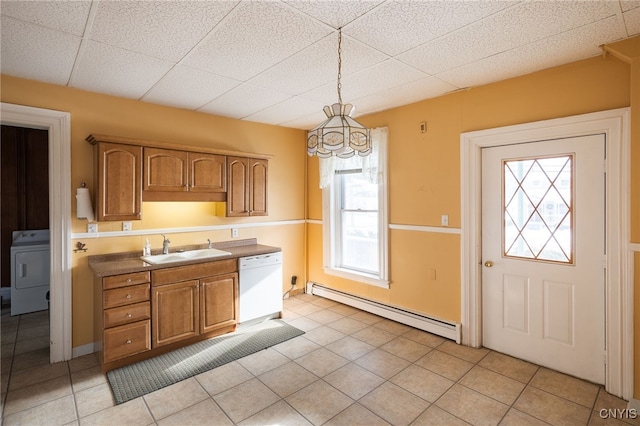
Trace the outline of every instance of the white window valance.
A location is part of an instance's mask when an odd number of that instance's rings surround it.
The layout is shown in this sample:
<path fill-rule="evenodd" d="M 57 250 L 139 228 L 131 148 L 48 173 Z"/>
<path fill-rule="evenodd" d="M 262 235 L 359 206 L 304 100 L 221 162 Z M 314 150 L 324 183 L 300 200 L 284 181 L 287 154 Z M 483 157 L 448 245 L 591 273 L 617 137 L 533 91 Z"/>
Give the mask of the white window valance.
<path fill-rule="evenodd" d="M 331 183 L 336 172 L 342 170 L 351 170 L 362 169 L 363 173 L 371 183 L 381 183 L 383 178 L 381 171 L 380 162 L 382 159 L 381 152 L 386 152 L 388 133 L 388 127 L 371 129 L 372 153 L 364 158 L 357 155 L 345 159 L 334 156 L 327 158 L 319 158 L 320 184 L 320 188 L 328 187 Z"/>

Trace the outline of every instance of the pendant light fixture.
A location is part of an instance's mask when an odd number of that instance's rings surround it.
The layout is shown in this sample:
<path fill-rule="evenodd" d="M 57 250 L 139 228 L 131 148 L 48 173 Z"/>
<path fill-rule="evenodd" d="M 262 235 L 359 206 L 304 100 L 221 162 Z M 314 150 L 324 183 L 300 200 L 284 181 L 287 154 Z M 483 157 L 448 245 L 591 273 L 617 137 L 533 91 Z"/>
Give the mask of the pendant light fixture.
<path fill-rule="evenodd" d="M 356 110 L 352 104 L 343 104 L 341 94 L 341 28 L 338 28 L 338 67 L 337 82 L 338 102 L 330 106 L 324 106 L 323 110 L 327 117 L 326 120 L 308 132 L 307 143 L 307 150 L 309 155 L 324 158 L 335 156 L 342 158 L 349 158 L 357 154 L 363 157 L 371 154 L 371 142 L 370 131 L 350 116 Z"/>

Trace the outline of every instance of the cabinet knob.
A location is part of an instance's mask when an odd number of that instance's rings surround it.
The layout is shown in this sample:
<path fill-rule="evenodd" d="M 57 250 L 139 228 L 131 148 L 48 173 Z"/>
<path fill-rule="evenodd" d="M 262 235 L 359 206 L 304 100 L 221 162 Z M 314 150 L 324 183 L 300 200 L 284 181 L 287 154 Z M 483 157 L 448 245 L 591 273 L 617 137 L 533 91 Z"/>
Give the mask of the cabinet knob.
<path fill-rule="evenodd" d="M 126 279 L 127 284 L 128 283 L 131 283 L 133 281 L 131 280 L 133 279 L 130 278 Z"/>
<path fill-rule="evenodd" d="M 128 318 L 132 318 L 132 314 L 131 313 L 127 313 L 126 316 Z"/>
<path fill-rule="evenodd" d="M 129 294 L 127 294 L 126 297 L 126 299 L 131 299 L 132 296 Z"/>
<path fill-rule="evenodd" d="M 132 343 L 131 339 L 127 339 L 125 343 L 127 344 L 131 344 Z"/>

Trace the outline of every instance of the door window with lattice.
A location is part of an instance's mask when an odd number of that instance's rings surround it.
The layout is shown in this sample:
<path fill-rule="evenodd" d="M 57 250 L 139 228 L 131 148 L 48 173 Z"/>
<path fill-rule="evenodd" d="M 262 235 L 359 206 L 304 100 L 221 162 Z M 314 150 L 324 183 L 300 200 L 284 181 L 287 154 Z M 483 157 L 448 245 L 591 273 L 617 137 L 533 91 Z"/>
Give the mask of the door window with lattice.
<path fill-rule="evenodd" d="M 503 161 L 503 253 L 505 257 L 511 257 L 574 264 L 573 215 L 573 153 L 561 156 L 507 160 Z"/>

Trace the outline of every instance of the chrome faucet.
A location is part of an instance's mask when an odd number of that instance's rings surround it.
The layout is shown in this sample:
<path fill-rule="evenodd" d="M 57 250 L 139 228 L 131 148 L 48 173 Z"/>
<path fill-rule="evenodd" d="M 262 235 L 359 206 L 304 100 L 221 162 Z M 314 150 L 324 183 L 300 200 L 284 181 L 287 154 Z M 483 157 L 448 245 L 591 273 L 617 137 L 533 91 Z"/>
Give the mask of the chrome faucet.
<path fill-rule="evenodd" d="M 168 240 L 164 234 L 161 234 L 163 238 L 163 254 L 168 254 L 169 252 L 169 245 L 171 241 L 169 239 Z"/>
<path fill-rule="evenodd" d="M 208 249 L 212 249 L 212 244 L 213 244 L 211 240 L 212 239 L 207 239 L 208 243 Z"/>

